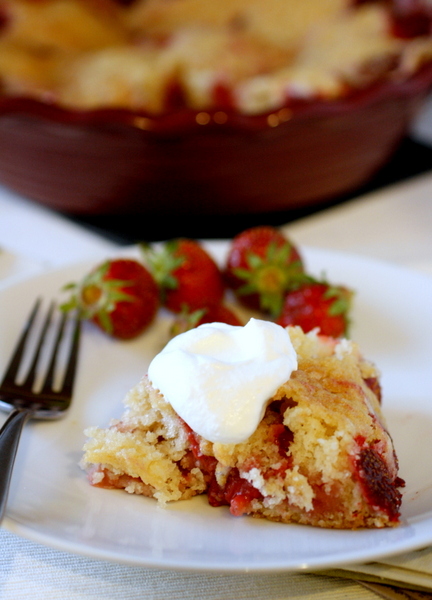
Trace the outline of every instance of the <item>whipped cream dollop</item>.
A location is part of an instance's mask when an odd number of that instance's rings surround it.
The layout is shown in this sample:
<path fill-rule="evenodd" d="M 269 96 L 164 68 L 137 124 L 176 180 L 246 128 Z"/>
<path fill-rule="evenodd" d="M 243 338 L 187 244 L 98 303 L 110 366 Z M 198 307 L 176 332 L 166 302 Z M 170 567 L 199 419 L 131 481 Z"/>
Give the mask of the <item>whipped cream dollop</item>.
<path fill-rule="evenodd" d="M 297 356 L 287 330 L 274 323 L 252 318 L 244 327 L 217 323 L 205 324 L 174 337 L 153 360 L 149 366 L 148 375 L 153 387 L 159 390 L 181 418 L 197 433 L 213 443 L 233 444 L 244 441 L 253 434 L 262 418 L 268 402 L 280 386 L 290 378 L 292 372 L 297 369 Z"/>

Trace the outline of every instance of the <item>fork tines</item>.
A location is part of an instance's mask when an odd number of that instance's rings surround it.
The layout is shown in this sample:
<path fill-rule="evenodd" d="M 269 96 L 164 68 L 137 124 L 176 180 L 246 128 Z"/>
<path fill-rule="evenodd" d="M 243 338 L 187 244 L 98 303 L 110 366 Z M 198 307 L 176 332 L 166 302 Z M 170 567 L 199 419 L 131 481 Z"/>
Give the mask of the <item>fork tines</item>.
<path fill-rule="evenodd" d="M 62 313 L 58 324 L 53 322 L 56 306 L 54 302 L 51 303 L 44 319 L 42 325 L 30 365 L 22 383 L 17 382 L 19 373 L 22 369 L 27 351 L 35 329 L 35 325 L 43 301 L 38 298 L 24 327 L 8 366 L 0 387 L 0 399 L 16 398 L 18 390 L 22 400 L 35 400 L 35 394 L 48 400 L 54 400 L 59 407 L 62 403 L 70 401 L 76 368 L 80 333 L 80 320 L 77 315 L 69 316 L 66 312 Z M 69 353 L 64 363 L 65 367 L 61 382 L 56 390 L 55 383 L 63 340 L 66 336 L 67 326 L 69 319 L 72 323 L 72 330 L 70 334 Z M 38 374 L 42 370 L 41 359 L 44 354 L 45 347 L 51 339 L 54 334 L 51 351 L 47 354 L 47 366 L 41 385 L 35 390 Z"/>

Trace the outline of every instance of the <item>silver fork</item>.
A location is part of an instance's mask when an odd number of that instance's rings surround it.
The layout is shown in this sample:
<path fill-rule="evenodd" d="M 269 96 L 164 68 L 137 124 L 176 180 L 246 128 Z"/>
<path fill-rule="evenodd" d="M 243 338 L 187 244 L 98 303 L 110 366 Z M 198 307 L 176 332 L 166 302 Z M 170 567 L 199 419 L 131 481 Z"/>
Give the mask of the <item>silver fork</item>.
<path fill-rule="evenodd" d="M 53 345 L 47 361 L 46 373 L 38 389 L 35 389 L 44 346 L 48 339 L 48 333 L 52 324 L 55 307 L 54 303 L 51 304 L 44 320 L 28 371 L 23 382 L 17 382 L 17 378 L 22 367 L 41 304 L 41 299 L 37 299 L 19 339 L 0 386 L 0 408 L 11 413 L 0 431 L 0 523 L 4 517 L 12 472 L 21 433 L 25 424 L 29 418 L 46 419 L 55 419 L 63 415 L 71 402 L 78 357 L 80 333 L 80 320 L 76 315 L 72 316 L 63 313 L 54 336 Z M 67 357 L 63 376 L 60 385 L 56 387 L 56 378 L 63 344 L 67 345 Z M 73 320 L 71 324 L 72 330 L 69 338 L 65 333 L 68 328 L 68 319 Z"/>

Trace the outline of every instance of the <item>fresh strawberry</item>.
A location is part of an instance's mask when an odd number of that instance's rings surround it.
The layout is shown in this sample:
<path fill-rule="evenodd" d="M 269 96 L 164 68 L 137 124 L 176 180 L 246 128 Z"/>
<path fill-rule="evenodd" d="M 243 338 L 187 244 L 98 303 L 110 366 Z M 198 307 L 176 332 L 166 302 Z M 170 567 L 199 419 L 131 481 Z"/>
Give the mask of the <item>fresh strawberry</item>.
<path fill-rule="evenodd" d="M 242 326 L 243 324 L 234 312 L 229 308 L 221 303 L 207 308 L 199 309 L 191 313 L 185 310 L 176 316 L 170 331 L 173 337 L 179 334 L 199 326 L 200 324 L 217 322 L 237 326 Z"/>
<path fill-rule="evenodd" d="M 299 285 L 306 277 L 300 255 L 295 246 L 278 230 L 269 226 L 261 226 L 246 230 L 235 237 L 232 242 L 227 259 L 225 274 L 227 283 L 235 292 L 239 300 L 248 307 L 264 311 L 275 317 L 279 315 L 282 307 L 284 297 L 289 290 Z"/>
<path fill-rule="evenodd" d="M 235 326 L 242 326 L 243 324 L 237 315 L 231 309 L 226 306 L 222 304 L 217 304 L 219 305 L 214 305 L 203 310 L 203 314 L 198 321 L 197 326 L 206 323 L 210 323 L 217 322 Z"/>
<path fill-rule="evenodd" d="M 191 312 L 201 308 L 205 308 L 221 302 L 224 294 L 224 284 L 222 275 L 219 268 L 213 259 L 197 241 L 186 239 L 176 239 L 165 243 L 160 251 L 143 246 L 144 258 L 157 282 L 161 290 L 163 304 L 170 310 L 177 313 L 181 312 L 184 308 Z"/>
<path fill-rule="evenodd" d="M 282 326 L 295 325 L 300 326 L 305 333 L 315 328 L 319 328 L 322 335 L 338 338 L 346 335 L 349 321 L 348 317 L 352 298 L 352 291 L 342 286 L 333 286 L 323 282 L 314 282 L 303 285 L 299 289 L 292 291 L 287 294 L 281 314 L 276 322 Z"/>
<path fill-rule="evenodd" d="M 85 276 L 81 282 L 67 285 L 64 290 L 72 290 L 72 295 L 69 301 L 61 307 L 65 310 L 76 308 L 80 311 L 82 318 L 91 320 L 104 331 L 115 338 L 128 339 L 136 337 L 153 321 L 159 306 L 159 290 L 153 277 L 143 265 L 133 259 L 117 259 L 106 261 Z"/>

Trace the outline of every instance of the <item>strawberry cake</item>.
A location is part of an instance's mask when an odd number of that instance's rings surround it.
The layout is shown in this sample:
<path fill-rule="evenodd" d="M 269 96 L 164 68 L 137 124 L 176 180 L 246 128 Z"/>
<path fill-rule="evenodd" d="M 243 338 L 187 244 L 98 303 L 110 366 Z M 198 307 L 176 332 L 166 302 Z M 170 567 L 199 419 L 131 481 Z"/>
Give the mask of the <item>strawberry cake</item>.
<path fill-rule="evenodd" d="M 243 114 L 267 113 L 295 102 L 322 99 L 331 101 L 380 81 L 405 81 L 432 59 L 431 11 L 429 2 L 410 0 L 404 2 L 368 0 L 244 0 L 101 0 L 90 2 L 76 0 L 0 0 L 0 89 L 3 96 L 25 96 L 72 109 L 125 108 L 153 115 L 163 114 L 182 106 L 197 110 L 235 110 Z M 288 113 L 281 113 L 281 119 L 290 119 Z"/>
<path fill-rule="evenodd" d="M 401 487 L 395 450 L 381 411 L 379 375 L 374 365 L 363 357 L 354 341 L 322 337 L 315 331 L 305 334 L 299 327 L 286 327 L 252 319 L 245 327 L 216 324 L 206 324 L 175 337 L 152 362 L 148 373 L 126 396 L 124 414 L 107 428 L 88 427 L 82 464 L 92 485 L 105 488 L 116 488 L 154 498 L 163 505 L 205 493 L 211 506 L 228 506 L 233 516 L 248 515 L 281 522 L 340 529 L 395 527 L 400 521 Z"/>

